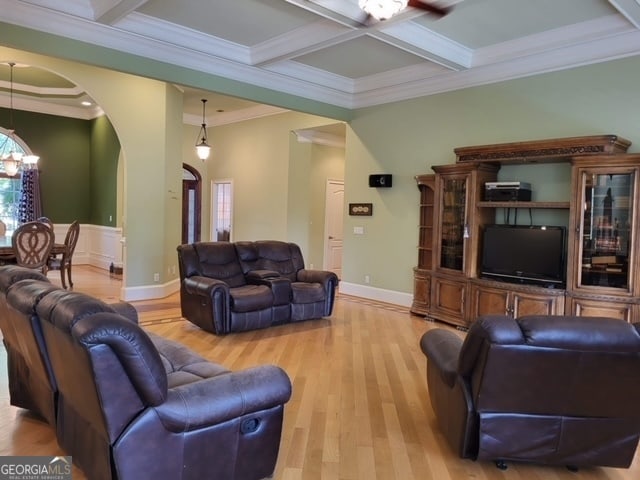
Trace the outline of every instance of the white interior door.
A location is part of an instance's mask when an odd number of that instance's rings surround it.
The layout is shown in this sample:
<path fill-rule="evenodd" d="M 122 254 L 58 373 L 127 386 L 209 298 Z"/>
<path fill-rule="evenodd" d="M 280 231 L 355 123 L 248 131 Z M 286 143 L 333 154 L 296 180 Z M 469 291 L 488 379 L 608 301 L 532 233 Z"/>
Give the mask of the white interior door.
<path fill-rule="evenodd" d="M 344 190 L 344 182 L 340 181 L 330 180 L 327 182 L 325 208 L 325 243 L 324 262 L 323 269 L 335 272 L 338 277 L 341 278 L 342 266 L 343 235 Z"/>

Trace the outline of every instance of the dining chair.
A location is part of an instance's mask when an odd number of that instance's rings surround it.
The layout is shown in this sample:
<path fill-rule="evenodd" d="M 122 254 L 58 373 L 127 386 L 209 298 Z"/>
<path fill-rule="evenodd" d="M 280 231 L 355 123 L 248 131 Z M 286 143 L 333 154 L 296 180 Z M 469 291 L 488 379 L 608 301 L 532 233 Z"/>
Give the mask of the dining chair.
<path fill-rule="evenodd" d="M 36 221 L 44 223 L 47 225 L 52 229 L 53 229 L 53 222 L 47 217 L 46 216 L 43 216 L 38 218 L 37 217 Z"/>
<path fill-rule="evenodd" d="M 50 255 L 48 262 L 48 268 L 51 270 L 60 270 L 61 281 L 63 289 L 67 289 L 65 278 L 65 273 L 70 288 L 73 288 L 72 275 L 72 258 L 79 236 L 79 223 L 76 219 L 69 227 L 66 234 L 63 253 L 59 256 Z"/>
<path fill-rule="evenodd" d="M 28 268 L 37 269 L 41 271 L 46 275 L 48 268 L 49 257 L 54 244 L 54 230 L 44 223 L 39 221 L 25 223 L 19 226 L 14 232 L 12 236 L 12 245 L 16 258 L 16 264 Z"/>

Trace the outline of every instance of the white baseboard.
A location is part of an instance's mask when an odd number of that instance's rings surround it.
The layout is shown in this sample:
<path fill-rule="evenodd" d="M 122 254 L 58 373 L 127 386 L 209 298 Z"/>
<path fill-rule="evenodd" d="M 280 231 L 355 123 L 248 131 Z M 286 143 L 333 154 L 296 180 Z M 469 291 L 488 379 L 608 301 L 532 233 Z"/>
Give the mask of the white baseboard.
<path fill-rule="evenodd" d="M 166 283 L 159 285 L 153 285 L 130 287 L 124 287 L 121 289 L 120 298 L 125 301 L 139 301 L 144 300 L 164 298 L 177 292 L 180 288 L 180 279 L 174 279 Z"/>
<path fill-rule="evenodd" d="M 342 281 L 339 284 L 339 292 L 344 294 L 355 296 L 406 307 L 411 307 L 413 300 L 413 295 L 408 293 L 394 291 L 382 289 L 365 285 L 350 283 Z"/>

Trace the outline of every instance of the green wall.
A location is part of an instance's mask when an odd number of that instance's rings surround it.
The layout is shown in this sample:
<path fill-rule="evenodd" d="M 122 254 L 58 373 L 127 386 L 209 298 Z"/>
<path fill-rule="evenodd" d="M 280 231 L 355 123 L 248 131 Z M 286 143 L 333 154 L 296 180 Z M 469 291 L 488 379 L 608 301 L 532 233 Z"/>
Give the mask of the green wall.
<path fill-rule="evenodd" d="M 91 138 L 90 125 L 88 121 L 50 115 L 15 110 L 13 115 L 16 134 L 23 139 L 35 154 L 41 156 L 38 165 L 40 173 L 43 214 L 57 223 L 70 223 L 76 219 L 83 223 L 89 222 L 91 214 L 90 205 L 90 178 Z M 9 110 L 0 108 L 0 125 L 9 125 Z"/>
<path fill-rule="evenodd" d="M 106 116 L 101 116 L 91 121 L 90 193 L 90 204 L 91 208 L 90 223 L 95 225 L 116 226 L 117 218 L 117 174 L 120 146 L 116 133 Z"/>
<path fill-rule="evenodd" d="M 409 294 L 413 291 L 412 270 L 417 261 L 418 190 L 414 178 L 416 174 L 431 173 L 431 165 L 453 163 L 455 159 L 454 148 L 466 146 L 541 139 L 614 133 L 634 142 L 629 151 L 639 151 L 640 138 L 640 56 L 615 61 L 436 95 L 356 111 L 347 134 L 345 190 L 346 202 L 374 202 L 374 216 L 367 218 L 346 217 L 343 277 L 346 282 L 364 285 L 364 275 L 370 275 L 372 286 Z M 567 199 L 570 187 L 565 165 L 550 168 L 543 177 L 539 176 L 532 180 L 534 197 L 551 192 L 559 197 L 550 199 Z M 393 189 L 369 189 L 363 179 L 370 173 L 393 173 Z M 354 225 L 365 226 L 365 235 L 352 235 Z M 524 179 L 517 173 L 511 170 L 510 175 L 515 179 Z"/>
<path fill-rule="evenodd" d="M 120 146 L 112 126 L 107 118 L 103 116 L 93 120 L 85 120 L 18 110 L 14 109 L 13 118 L 16 134 L 26 142 L 34 153 L 40 156 L 38 167 L 41 173 L 40 177 L 43 208 L 43 215 L 48 216 L 55 223 L 70 223 L 77 219 L 81 223 L 111 226 L 116 225 L 116 179 L 117 165 Z M 9 126 L 9 109 L 0 108 L 0 125 Z"/>

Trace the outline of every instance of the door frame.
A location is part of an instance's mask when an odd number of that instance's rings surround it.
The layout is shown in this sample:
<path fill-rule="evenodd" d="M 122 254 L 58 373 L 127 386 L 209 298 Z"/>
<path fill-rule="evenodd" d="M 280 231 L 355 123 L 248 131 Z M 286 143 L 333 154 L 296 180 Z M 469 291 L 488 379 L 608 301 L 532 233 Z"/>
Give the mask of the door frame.
<path fill-rule="evenodd" d="M 188 211 L 189 201 L 188 192 L 193 189 L 194 193 L 194 241 L 200 241 L 201 237 L 202 193 L 202 178 L 197 169 L 187 164 L 183 163 L 181 167 L 195 177 L 195 180 L 185 179 L 182 180 L 182 217 L 181 240 L 184 244 L 188 238 L 188 219 L 189 209 Z"/>

